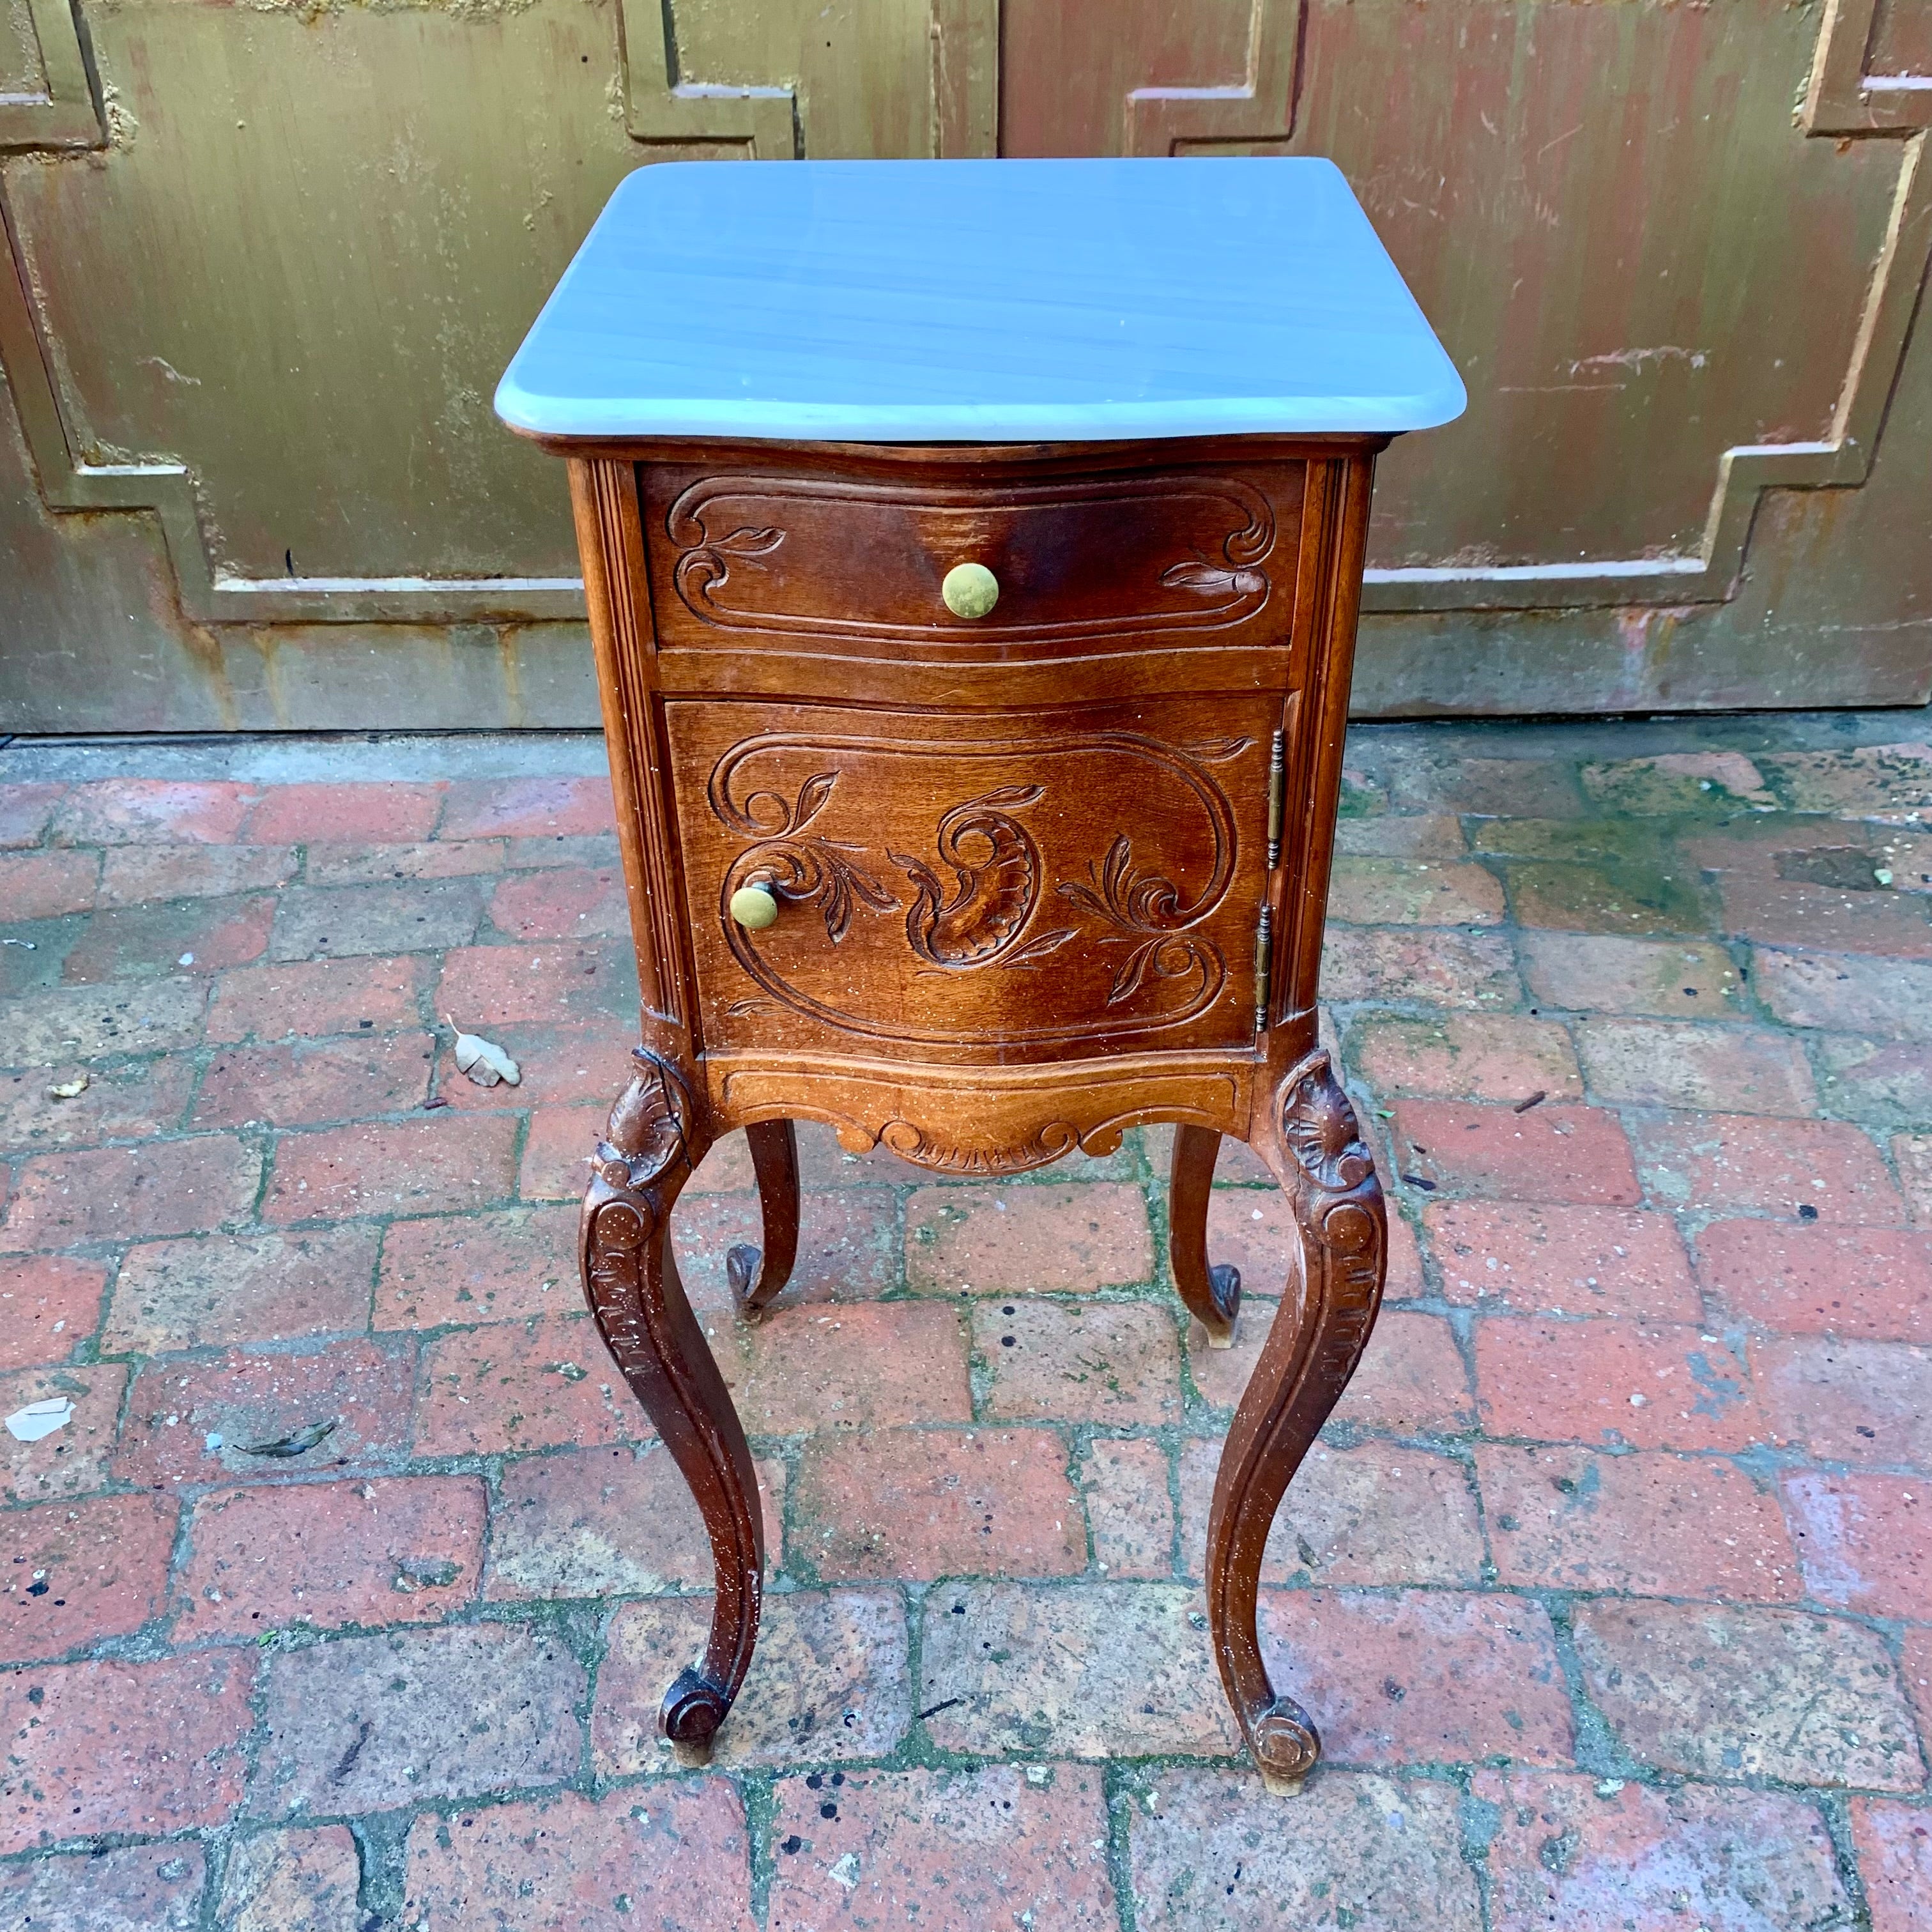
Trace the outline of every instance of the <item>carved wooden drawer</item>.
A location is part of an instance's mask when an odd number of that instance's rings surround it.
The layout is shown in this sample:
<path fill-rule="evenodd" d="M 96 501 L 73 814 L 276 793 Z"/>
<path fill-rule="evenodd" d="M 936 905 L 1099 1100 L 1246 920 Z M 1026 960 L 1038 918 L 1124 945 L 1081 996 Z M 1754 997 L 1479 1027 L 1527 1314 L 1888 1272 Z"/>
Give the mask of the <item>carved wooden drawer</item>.
<path fill-rule="evenodd" d="M 952 714 L 676 700 L 666 706 L 704 1038 L 712 1048 L 844 1045 L 1012 1063 L 1153 1048 L 1247 1048 L 1257 1030 L 1256 942 L 1266 880 L 1268 772 L 1282 704 L 1278 694 L 1069 710 Z M 731 916 L 732 895 L 748 883 L 767 883 L 782 910 L 769 928 L 749 931 Z"/>
<path fill-rule="evenodd" d="M 1137 640 L 1173 646 L 1246 642 L 1283 625 L 1292 595 L 1303 466 L 1293 464 L 1107 469 L 1042 476 L 1039 461 L 1011 463 L 1010 481 L 996 462 L 964 486 L 953 475 L 912 464 L 903 476 L 879 476 L 876 460 L 866 470 L 806 465 L 788 475 L 770 463 L 740 469 L 654 464 L 641 476 L 653 620 L 660 649 L 736 646 L 805 638 L 848 655 L 933 655 L 1005 650 L 1046 655 Z M 962 562 L 984 565 L 998 582 L 998 604 L 978 619 L 954 615 L 941 595 L 947 572 Z"/>

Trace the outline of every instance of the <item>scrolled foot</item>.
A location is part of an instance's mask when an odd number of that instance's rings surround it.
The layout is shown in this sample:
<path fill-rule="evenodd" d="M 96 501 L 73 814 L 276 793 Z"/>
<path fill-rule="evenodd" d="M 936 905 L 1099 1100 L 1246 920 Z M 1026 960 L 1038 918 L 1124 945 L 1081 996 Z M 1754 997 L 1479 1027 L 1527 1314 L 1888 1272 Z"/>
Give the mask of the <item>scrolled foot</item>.
<path fill-rule="evenodd" d="M 752 1296 L 758 1283 L 762 1251 L 758 1246 L 747 1244 L 734 1246 L 728 1251 L 725 1264 L 728 1281 L 739 1317 L 747 1322 L 758 1322 L 766 1310 Z"/>
<path fill-rule="evenodd" d="M 1306 1778 L 1318 1760 L 1322 1748 L 1318 1733 L 1307 1713 L 1292 1698 L 1278 1695 L 1274 1704 L 1249 1726 L 1249 1746 L 1267 1791 L 1274 1796 L 1292 1796 L 1300 1793 Z"/>
<path fill-rule="evenodd" d="M 708 1762 L 711 1756 L 714 1737 L 730 1708 L 724 1694 L 692 1667 L 687 1666 L 668 1688 L 661 1706 L 658 1723 L 661 1733 L 673 1746 L 680 1762 L 688 1765 Z"/>
<path fill-rule="evenodd" d="M 1222 1320 L 1216 1325 L 1204 1323 L 1210 1348 L 1226 1349 L 1233 1346 L 1241 1295 L 1241 1281 L 1238 1270 L 1231 1264 L 1210 1264 L 1208 1272 L 1210 1296 L 1214 1309 Z"/>

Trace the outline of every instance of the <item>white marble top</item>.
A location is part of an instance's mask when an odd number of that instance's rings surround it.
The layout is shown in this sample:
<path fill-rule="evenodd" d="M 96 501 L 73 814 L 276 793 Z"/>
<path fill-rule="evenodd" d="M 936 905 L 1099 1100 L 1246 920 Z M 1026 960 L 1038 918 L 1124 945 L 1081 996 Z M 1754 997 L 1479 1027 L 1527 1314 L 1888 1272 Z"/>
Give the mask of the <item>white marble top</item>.
<path fill-rule="evenodd" d="M 1464 386 L 1338 170 L 1320 158 L 658 164 L 638 169 L 619 186 L 518 352 L 496 394 L 496 411 L 513 428 L 548 436 L 684 436 L 862 442 L 1086 440 L 1224 434 L 1401 431 L 1447 422 L 1466 406 Z"/>

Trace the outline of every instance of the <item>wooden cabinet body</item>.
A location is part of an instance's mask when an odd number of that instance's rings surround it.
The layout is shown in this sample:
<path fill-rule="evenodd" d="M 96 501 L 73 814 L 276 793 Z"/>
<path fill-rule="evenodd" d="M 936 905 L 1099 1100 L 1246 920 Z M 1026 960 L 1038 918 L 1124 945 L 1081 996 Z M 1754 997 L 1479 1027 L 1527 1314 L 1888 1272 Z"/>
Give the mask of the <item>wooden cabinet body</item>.
<path fill-rule="evenodd" d="M 1370 470 L 1380 440 L 1240 439 L 1088 447 L 672 446 L 570 452 L 629 881 L 649 1044 L 692 1068 L 716 1132 L 768 1119 L 811 1118 L 940 1169 L 1016 1172 L 1079 1146 L 1103 1152 L 1134 1120 L 1172 1118 L 1246 1139 L 1256 1093 L 1314 1043 L 1315 992 Z M 992 568 L 1000 594 L 986 618 L 954 618 L 940 598 L 945 572 L 963 560 Z M 748 878 L 770 882 L 782 912 L 763 932 L 738 926 L 728 902 Z"/>
<path fill-rule="evenodd" d="M 1372 466 L 1385 436 L 1249 436 L 1067 446 L 556 442 L 570 464 L 636 938 L 644 1017 L 638 1072 L 599 1147 L 584 1223 L 586 1287 L 605 1336 L 700 1497 L 718 1557 L 718 1606 L 706 1657 L 670 1687 L 660 1722 L 686 1755 L 702 1756 L 742 1680 L 756 1631 L 763 1543 L 748 1450 L 677 1280 L 664 1228 L 679 1186 L 718 1136 L 748 1128 L 764 1202 L 765 1244 L 730 1256 L 741 1314 L 754 1319 L 784 1286 L 797 1233 L 795 1119 L 827 1121 L 851 1150 L 880 1145 L 934 1172 L 998 1176 L 1037 1167 L 1076 1148 L 1104 1155 L 1136 1122 L 1177 1123 L 1170 1241 L 1177 1288 L 1215 1342 L 1232 1339 L 1239 1278 L 1205 1258 L 1207 1196 L 1220 1136 L 1250 1142 L 1291 1193 L 1300 1237 L 1283 1306 L 1232 1429 L 1210 1521 L 1208 1598 L 1216 1658 L 1250 1747 L 1272 1787 L 1295 1789 L 1319 1748 L 1306 1714 L 1270 1684 L 1255 1637 L 1256 1585 L 1268 1528 L 1286 1483 L 1351 1373 L 1376 1315 L 1386 1251 L 1382 1209 L 1367 1151 L 1316 1040 L 1316 986 Z M 998 602 L 980 618 L 955 616 L 942 586 L 962 562 L 992 571 Z M 734 919 L 733 896 L 751 884 L 772 895 L 778 916 L 758 930 Z"/>

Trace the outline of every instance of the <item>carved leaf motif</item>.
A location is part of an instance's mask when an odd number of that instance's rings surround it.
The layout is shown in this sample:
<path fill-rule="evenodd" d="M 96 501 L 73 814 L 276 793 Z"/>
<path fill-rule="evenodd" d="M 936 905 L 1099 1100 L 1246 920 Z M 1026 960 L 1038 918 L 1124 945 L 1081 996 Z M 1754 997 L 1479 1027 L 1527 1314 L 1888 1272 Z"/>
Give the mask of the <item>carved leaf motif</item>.
<path fill-rule="evenodd" d="M 749 557 L 769 554 L 783 542 L 785 532 L 782 530 L 770 527 L 742 526 L 716 541 L 710 547 L 728 556 Z"/>
<path fill-rule="evenodd" d="M 1252 595 L 1266 589 L 1266 579 L 1257 571 L 1230 568 L 1195 559 L 1172 566 L 1162 574 L 1160 581 L 1164 587 L 1184 590 L 1203 596 Z"/>
<path fill-rule="evenodd" d="M 1184 743 L 1180 748 L 1192 758 L 1204 763 L 1220 763 L 1231 759 L 1250 748 L 1255 742 L 1251 737 L 1244 736 L 1214 740 L 1195 741 Z"/>
<path fill-rule="evenodd" d="M 1156 939 L 1146 941 L 1134 950 L 1120 968 L 1108 994 L 1108 1005 L 1112 1006 L 1131 997 L 1142 985 L 1154 956 L 1162 941 Z"/>
<path fill-rule="evenodd" d="M 1002 963 L 1007 967 L 1015 968 L 1030 968 L 1040 964 L 1048 956 L 1076 936 L 1080 928 L 1075 927 L 1052 929 L 1034 937 L 1006 957 Z"/>
<path fill-rule="evenodd" d="M 808 778 L 800 788 L 796 812 L 788 829 L 794 832 L 802 830 L 823 808 L 830 799 L 836 780 L 836 772 L 823 772 Z"/>
<path fill-rule="evenodd" d="M 1036 802 L 1044 794 L 1043 784 L 1002 786 L 984 794 L 969 802 L 974 806 L 1013 808 L 1022 807 Z"/>

